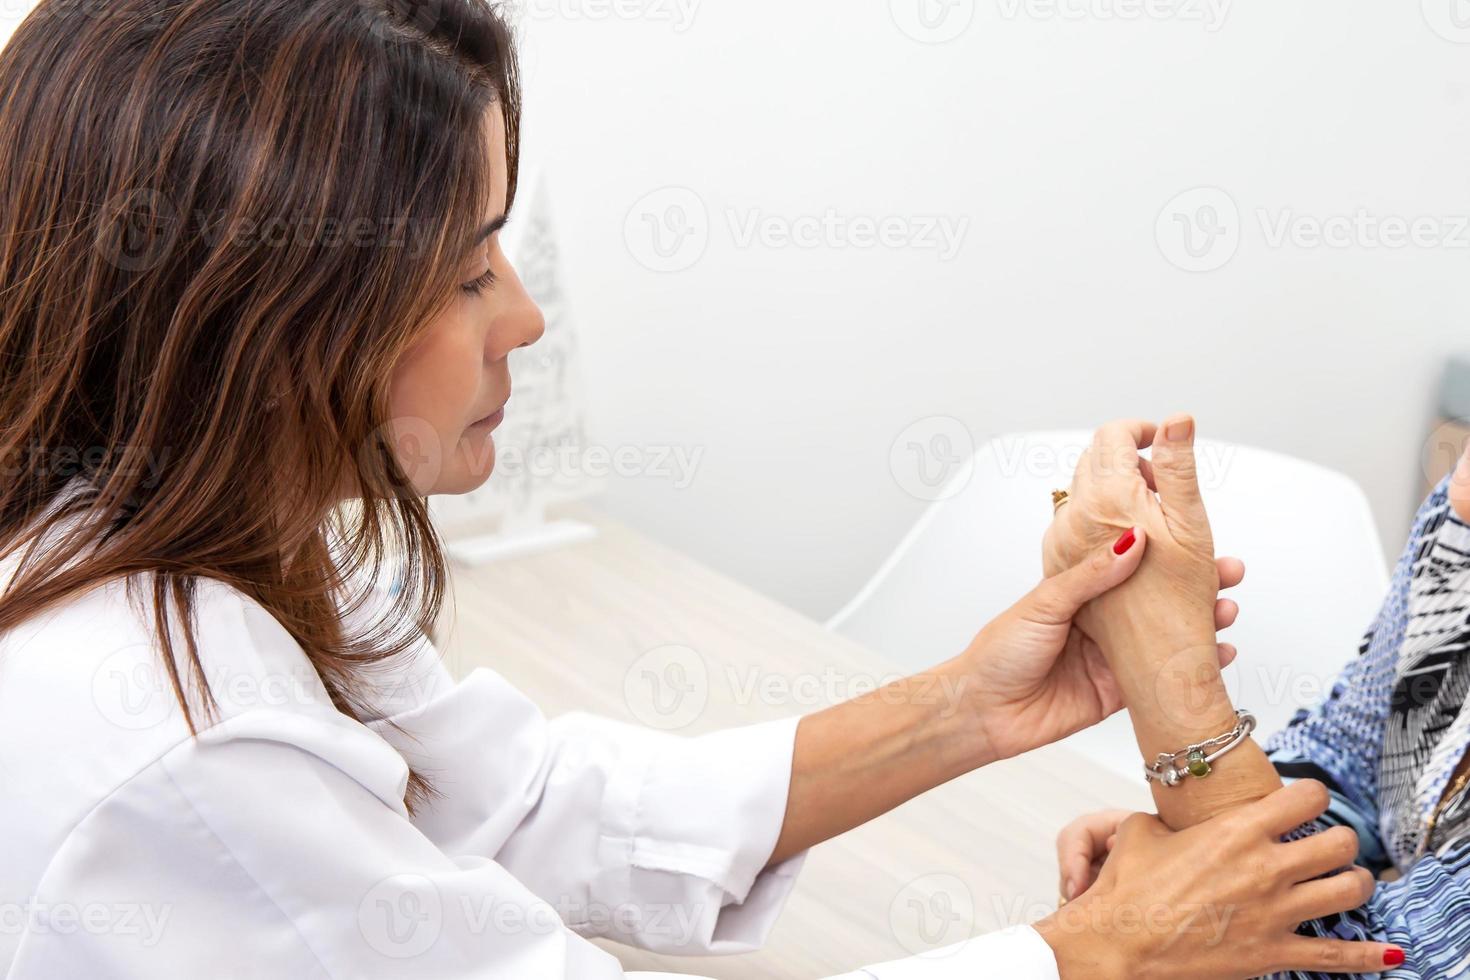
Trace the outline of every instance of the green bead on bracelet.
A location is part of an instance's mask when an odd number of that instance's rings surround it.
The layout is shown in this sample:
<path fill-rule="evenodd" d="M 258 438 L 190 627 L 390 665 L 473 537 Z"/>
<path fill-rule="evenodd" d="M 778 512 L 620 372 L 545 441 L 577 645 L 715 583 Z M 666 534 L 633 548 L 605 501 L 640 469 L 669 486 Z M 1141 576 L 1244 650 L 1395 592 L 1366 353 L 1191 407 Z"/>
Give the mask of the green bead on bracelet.
<path fill-rule="evenodd" d="M 1195 750 L 1188 753 L 1186 764 L 1187 771 L 1194 777 L 1203 778 L 1211 774 L 1212 767 L 1205 757 L 1205 753 L 1201 750 Z"/>

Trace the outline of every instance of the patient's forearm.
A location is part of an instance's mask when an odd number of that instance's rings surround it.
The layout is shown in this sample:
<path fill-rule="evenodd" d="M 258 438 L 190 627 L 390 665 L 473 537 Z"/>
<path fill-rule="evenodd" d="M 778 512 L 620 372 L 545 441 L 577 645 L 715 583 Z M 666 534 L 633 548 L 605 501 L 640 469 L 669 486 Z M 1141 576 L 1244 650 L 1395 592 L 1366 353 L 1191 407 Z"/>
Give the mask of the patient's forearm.
<path fill-rule="evenodd" d="M 1144 761 L 1226 732 L 1235 724 L 1234 708 L 1221 676 L 1213 622 L 1186 622 L 1165 603 L 1149 595 L 1147 582 L 1130 582 L 1092 604 L 1090 630 L 1102 648 L 1120 684 Z M 1264 797 L 1281 786 L 1281 780 L 1257 743 L 1249 739 L 1215 762 L 1213 773 L 1204 778 L 1188 778 L 1173 788 L 1151 783 L 1160 819 L 1176 830 L 1201 822 L 1229 808 Z"/>

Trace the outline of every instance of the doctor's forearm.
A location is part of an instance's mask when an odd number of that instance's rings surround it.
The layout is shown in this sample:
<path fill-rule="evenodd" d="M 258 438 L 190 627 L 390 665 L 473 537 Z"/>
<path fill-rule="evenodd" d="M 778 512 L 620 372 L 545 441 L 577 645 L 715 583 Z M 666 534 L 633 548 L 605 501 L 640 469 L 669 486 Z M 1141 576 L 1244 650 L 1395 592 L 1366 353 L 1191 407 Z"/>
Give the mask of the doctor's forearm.
<path fill-rule="evenodd" d="M 958 659 L 802 718 L 798 723 L 784 825 L 768 864 L 774 865 L 814 845 L 856 827 L 926 791 L 991 761 L 975 720 L 962 705 L 970 680 Z"/>

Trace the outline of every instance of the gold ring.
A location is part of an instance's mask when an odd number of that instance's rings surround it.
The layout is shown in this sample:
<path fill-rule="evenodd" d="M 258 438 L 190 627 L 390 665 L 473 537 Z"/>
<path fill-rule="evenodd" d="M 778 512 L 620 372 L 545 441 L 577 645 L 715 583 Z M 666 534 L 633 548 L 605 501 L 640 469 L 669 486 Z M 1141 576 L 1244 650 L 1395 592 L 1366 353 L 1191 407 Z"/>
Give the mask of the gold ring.
<path fill-rule="evenodd" d="M 1052 491 L 1052 498 L 1054 513 L 1059 510 L 1061 506 L 1069 501 L 1069 494 L 1067 490 L 1056 489 Z"/>

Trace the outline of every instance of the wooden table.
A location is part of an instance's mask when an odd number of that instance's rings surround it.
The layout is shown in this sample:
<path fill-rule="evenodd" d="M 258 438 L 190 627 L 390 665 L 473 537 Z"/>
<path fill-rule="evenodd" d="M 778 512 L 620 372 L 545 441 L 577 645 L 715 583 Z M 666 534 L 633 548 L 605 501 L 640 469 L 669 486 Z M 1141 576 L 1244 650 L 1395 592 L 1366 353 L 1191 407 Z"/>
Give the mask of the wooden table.
<path fill-rule="evenodd" d="M 751 589 L 580 505 L 557 511 L 599 526 L 598 538 L 549 553 L 473 568 L 455 567 L 453 593 L 437 635 L 450 670 L 459 676 L 480 665 L 495 669 L 535 699 L 550 716 L 578 709 L 691 734 L 814 710 L 896 674 L 874 654 Z M 1042 917 L 1054 908 L 1057 892 L 1053 837 L 1064 823 L 1090 809 L 1118 806 L 1152 809 L 1145 786 L 1088 766 L 1069 750 L 1055 747 L 963 776 L 848 834 L 814 848 L 765 950 L 733 957 L 668 957 L 607 943 L 626 968 L 691 973 L 717 978 L 817 978 L 947 945 L 976 933 Z M 666 675 L 692 693 L 682 702 L 660 700 L 650 680 Z"/>

